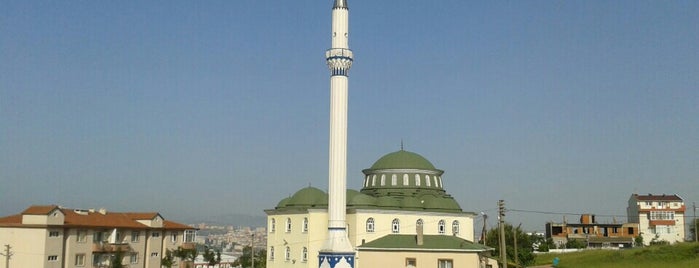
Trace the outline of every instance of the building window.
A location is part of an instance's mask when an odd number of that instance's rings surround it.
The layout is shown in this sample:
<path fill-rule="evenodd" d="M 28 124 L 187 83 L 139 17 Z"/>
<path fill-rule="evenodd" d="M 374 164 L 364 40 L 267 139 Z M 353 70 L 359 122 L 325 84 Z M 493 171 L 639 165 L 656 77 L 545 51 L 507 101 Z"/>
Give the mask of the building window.
<path fill-rule="evenodd" d="M 409 178 L 408 174 L 403 174 L 403 185 L 405 186 L 409 186 Z"/>
<path fill-rule="evenodd" d="M 291 232 L 292 228 L 292 223 L 290 218 L 287 218 L 286 223 L 286 230 L 287 234 L 289 232 Z"/>
<path fill-rule="evenodd" d="M 154 232 L 152 233 L 152 237 L 156 238 L 154 237 L 160 237 L 160 233 L 158 232 Z"/>
<path fill-rule="evenodd" d="M 139 242 L 140 232 L 138 231 L 132 231 L 131 234 L 131 241 L 132 243 L 136 243 Z"/>
<path fill-rule="evenodd" d="M 159 256 L 159 252 L 152 252 L 150 256 L 153 257 L 158 257 Z"/>
<path fill-rule="evenodd" d="M 399 233 L 400 231 L 400 224 L 398 219 L 394 219 L 392 222 L 392 233 Z"/>
<path fill-rule="evenodd" d="M 85 265 L 85 261 L 86 255 L 84 254 L 76 254 L 75 257 L 75 266 L 83 266 Z"/>
<path fill-rule="evenodd" d="M 270 221 L 270 233 L 274 233 L 275 232 L 275 228 L 276 222 L 274 218 L 273 217 Z"/>
<path fill-rule="evenodd" d="M 398 175 L 394 174 L 392 176 L 392 186 L 397 186 L 397 176 Z"/>
<path fill-rule="evenodd" d="M 455 235 L 459 233 L 459 222 L 455 220 L 452 223 L 452 234 L 454 234 Z"/>
<path fill-rule="evenodd" d="M 440 220 L 438 223 L 438 233 L 440 234 L 444 234 L 445 232 L 445 222 L 444 220 Z"/>
<path fill-rule="evenodd" d="M 138 263 L 138 252 L 134 252 L 130 257 L 130 262 L 131 264 L 135 264 Z"/>
<path fill-rule="evenodd" d="M 433 177 L 435 187 L 439 187 L 438 180 L 439 179 L 435 176 L 436 177 Z"/>
<path fill-rule="evenodd" d="M 415 267 L 417 266 L 416 263 L 416 259 L 414 258 L 406 258 L 406 267 L 409 268 Z"/>
<path fill-rule="evenodd" d="M 60 236 L 60 232 L 58 231 L 50 231 L 49 233 L 49 237 L 58 237 Z"/>
<path fill-rule="evenodd" d="M 291 252 L 290 247 L 287 246 L 285 250 L 285 260 L 288 260 L 286 261 L 290 260 L 291 256 Z"/>
<path fill-rule="evenodd" d="M 303 232 L 307 232 L 308 230 L 308 218 L 304 218 L 303 221 L 302 228 L 303 226 Z"/>
<path fill-rule="evenodd" d="M 674 211 L 651 211 L 649 216 L 650 218 L 650 220 L 674 220 Z"/>
<path fill-rule="evenodd" d="M 424 221 L 422 219 L 418 219 L 416 222 L 416 227 L 420 227 L 424 225 Z"/>
<path fill-rule="evenodd" d="M 48 261 L 56 261 L 58 260 L 58 256 L 56 255 L 51 255 L 49 256 L 48 257 Z"/>
<path fill-rule="evenodd" d="M 86 230 L 77 230 L 76 236 L 76 240 L 77 242 L 82 243 L 86 242 L 86 237 L 87 233 Z"/>
<path fill-rule="evenodd" d="M 426 182 L 426 186 L 429 187 L 431 187 L 431 183 L 429 175 L 425 175 Z"/>
<path fill-rule="evenodd" d="M 308 257 L 308 251 L 307 247 L 303 247 L 302 256 L 302 261 L 305 262 L 307 261 Z"/>
<path fill-rule="evenodd" d="M 372 175 L 372 186 L 376 186 L 376 181 L 377 177 L 374 173 L 374 175 Z"/>
<path fill-rule="evenodd" d="M 627 231 L 629 235 L 633 235 L 634 234 L 634 230 L 633 227 L 628 227 L 628 230 Z"/>
<path fill-rule="evenodd" d="M 415 174 L 415 185 L 417 186 L 421 186 L 420 178 L 419 174 Z"/>
<path fill-rule="evenodd" d="M 370 180 L 370 176 L 368 174 L 365 178 L 365 180 L 364 187 L 368 187 L 369 185 Z"/>
<path fill-rule="evenodd" d="M 439 259 L 438 262 L 438 268 L 453 268 L 453 261 L 450 259 Z"/>
<path fill-rule="evenodd" d="M 194 242 L 195 240 L 196 235 L 196 231 L 194 230 L 185 230 L 184 235 L 184 242 L 189 243 Z"/>
<path fill-rule="evenodd" d="M 370 233 L 373 233 L 374 231 L 374 219 L 372 218 L 368 218 L 366 222 L 366 231 Z"/>
<path fill-rule="evenodd" d="M 386 177 L 385 179 L 385 174 L 382 174 L 381 176 L 381 180 L 380 184 L 381 186 L 385 186 L 385 181 Z"/>
<path fill-rule="evenodd" d="M 175 243 L 176 241 L 177 243 L 177 239 L 178 235 L 177 232 L 172 232 L 171 235 L 171 242 Z"/>
<path fill-rule="evenodd" d="M 274 246 L 271 246 L 269 252 L 269 258 L 270 260 L 274 260 L 275 253 L 274 248 Z"/>

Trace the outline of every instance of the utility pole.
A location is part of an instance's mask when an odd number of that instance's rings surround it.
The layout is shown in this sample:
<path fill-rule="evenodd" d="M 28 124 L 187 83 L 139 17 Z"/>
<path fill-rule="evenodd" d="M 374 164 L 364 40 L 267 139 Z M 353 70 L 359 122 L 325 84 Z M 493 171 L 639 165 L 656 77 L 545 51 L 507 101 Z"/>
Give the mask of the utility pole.
<path fill-rule="evenodd" d="M 5 247 L 5 251 L 4 253 L 0 253 L 0 255 L 5 256 L 5 267 L 8 268 L 9 268 L 9 261 L 11 257 L 13 254 L 14 253 L 10 252 L 11 246 L 8 244 L 6 244 Z"/>
<path fill-rule="evenodd" d="M 254 250 L 254 233 L 250 236 L 252 237 L 251 242 L 251 268 L 254 268 L 254 257 L 255 259 Z"/>
<path fill-rule="evenodd" d="M 515 264 L 518 265 L 519 265 L 518 254 L 518 247 L 517 240 L 518 230 L 519 230 L 521 226 L 521 222 L 515 230 L 513 227 L 514 248 Z"/>
<path fill-rule="evenodd" d="M 694 230 L 695 242 L 699 242 L 699 231 L 697 227 L 699 225 L 697 225 L 696 208 L 697 210 L 695 202 L 693 202 L 693 219 L 692 223 L 694 226 Z"/>
<path fill-rule="evenodd" d="M 482 235 L 483 245 L 486 246 L 487 234 L 487 228 L 486 230 L 487 222 L 487 214 L 483 214 L 483 222 Z"/>
<path fill-rule="evenodd" d="M 499 220 L 500 252 L 500 257 L 502 265 L 503 268 L 507 268 L 508 267 L 507 263 L 506 252 L 506 244 L 504 223 L 505 211 L 505 204 L 504 200 L 499 200 L 498 203 L 499 214 L 498 218 Z"/>

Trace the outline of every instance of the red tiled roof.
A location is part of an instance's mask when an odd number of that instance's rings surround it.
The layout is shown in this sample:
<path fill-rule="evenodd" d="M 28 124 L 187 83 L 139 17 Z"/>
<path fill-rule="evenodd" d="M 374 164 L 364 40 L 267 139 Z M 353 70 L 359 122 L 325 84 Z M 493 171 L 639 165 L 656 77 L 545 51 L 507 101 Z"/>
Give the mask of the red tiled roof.
<path fill-rule="evenodd" d="M 41 206 L 33 205 L 23 211 L 22 214 L 33 215 L 45 215 L 49 213 L 55 209 L 60 207 L 55 205 Z"/>
<path fill-rule="evenodd" d="M 636 200 L 643 201 L 683 201 L 682 198 L 677 195 L 668 195 L 664 194 L 660 195 L 652 195 L 654 194 L 642 195 L 634 194 L 633 196 Z"/>
<path fill-rule="evenodd" d="M 65 216 L 64 221 L 64 226 L 70 227 L 107 228 L 149 229 L 150 227 L 137 221 L 140 220 L 151 220 L 159 216 L 158 212 L 106 212 L 103 214 L 98 211 L 88 211 L 84 210 L 78 211 L 71 209 L 62 208 L 61 210 Z M 22 221 L 22 215 L 44 215 L 60 207 L 56 206 L 31 206 L 19 214 L 0 218 L 0 226 L 23 226 Z M 171 221 L 165 220 L 163 226 L 164 229 L 196 229 L 190 226 Z"/>

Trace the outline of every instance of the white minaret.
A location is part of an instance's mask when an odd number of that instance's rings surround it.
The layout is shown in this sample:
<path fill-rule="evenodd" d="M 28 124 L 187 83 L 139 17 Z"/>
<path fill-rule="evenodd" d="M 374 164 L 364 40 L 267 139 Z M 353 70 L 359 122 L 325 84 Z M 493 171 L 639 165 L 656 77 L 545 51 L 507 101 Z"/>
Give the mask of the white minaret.
<path fill-rule="evenodd" d="M 325 243 L 319 252 L 319 268 L 353 268 L 355 255 L 354 249 L 349 241 L 346 226 L 346 192 L 347 132 L 348 80 L 348 73 L 353 61 L 353 55 L 348 44 L 349 29 L 347 0 L 334 0 L 332 11 L 332 47 L 326 51 L 326 61 L 331 73 L 330 84 L 330 129 L 329 152 L 329 172 L 328 235 Z"/>

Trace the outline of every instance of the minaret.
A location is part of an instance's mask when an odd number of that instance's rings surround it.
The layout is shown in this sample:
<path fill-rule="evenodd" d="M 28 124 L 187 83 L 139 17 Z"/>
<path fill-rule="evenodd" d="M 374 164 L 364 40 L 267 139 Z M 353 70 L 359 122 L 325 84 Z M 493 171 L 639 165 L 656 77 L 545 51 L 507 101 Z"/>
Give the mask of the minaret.
<path fill-rule="evenodd" d="M 325 243 L 319 252 L 319 268 L 354 268 L 355 252 L 348 238 L 346 227 L 346 197 L 347 133 L 348 79 L 348 73 L 353 61 L 353 55 L 348 44 L 349 29 L 347 0 L 334 0 L 332 11 L 332 47 L 326 51 L 326 61 L 331 73 L 330 84 L 330 128 L 329 151 L 329 182 L 328 223 L 328 235 Z"/>

